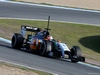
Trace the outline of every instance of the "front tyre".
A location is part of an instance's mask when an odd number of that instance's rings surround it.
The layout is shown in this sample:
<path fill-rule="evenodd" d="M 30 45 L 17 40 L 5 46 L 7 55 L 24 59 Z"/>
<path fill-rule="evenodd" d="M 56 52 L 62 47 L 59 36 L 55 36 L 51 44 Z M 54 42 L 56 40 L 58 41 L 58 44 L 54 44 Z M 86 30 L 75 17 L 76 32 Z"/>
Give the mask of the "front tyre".
<path fill-rule="evenodd" d="M 16 49 L 20 49 L 22 47 L 24 39 L 22 35 L 18 33 L 15 33 L 12 38 L 11 42 L 12 48 Z"/>
<path fill-rule="evenodd" d="M 72 58 L 71 56 L 71 61 L 75 63 L 79 61 L 79 57 L 83 56 L 82 55 L 82 53 L 80 47 L 76 46 L 73 46 L 71 49 L 71 54 Z"/>

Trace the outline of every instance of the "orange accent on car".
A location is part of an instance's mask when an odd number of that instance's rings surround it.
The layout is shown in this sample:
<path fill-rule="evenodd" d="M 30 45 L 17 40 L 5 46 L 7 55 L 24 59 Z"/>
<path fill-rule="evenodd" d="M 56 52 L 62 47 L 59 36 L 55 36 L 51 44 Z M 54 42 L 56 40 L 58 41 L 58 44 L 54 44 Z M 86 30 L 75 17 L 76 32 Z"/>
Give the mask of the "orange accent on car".
<path fill-rule="evenodd" d="M 33 50 L 37 50 L 38 48 L 38 51 L 41 47 L 41 43 L 40 40 L 34 39 L 33 39 L 30 44 L 30 48 Z"/>
<path fill-rule="evenodd" d="M 36 50 L 36 39 L 32 39 L 31 44 L 30 42 L 30 47 L 32 50 Z"/>

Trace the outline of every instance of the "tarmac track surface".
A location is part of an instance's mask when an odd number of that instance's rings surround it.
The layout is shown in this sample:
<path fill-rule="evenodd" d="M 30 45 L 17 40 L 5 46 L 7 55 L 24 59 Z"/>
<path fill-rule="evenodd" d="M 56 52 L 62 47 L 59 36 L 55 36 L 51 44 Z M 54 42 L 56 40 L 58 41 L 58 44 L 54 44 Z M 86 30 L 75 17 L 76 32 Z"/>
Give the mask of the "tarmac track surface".
<path fill-rule="evenodd" d="M 0 17 L 4 17 L 8 18 L 6 17 L 13 18 L 21 18 L 32 19 L 36 19 L 47 20 L 47 18 L 50 14 L 51 18 L 51 20 L 57 21 L 72 22 L 80 23 L 91 24 L 100 25 L 100 14 L 99 10 L 98 12 L 93 11 L 81 10 L 81 11 L 74 9 L 73 10 L 66 8 L 60 8 L 49 6 L 50 7 L 46 6 L 39 5 L 25 4 L 19 3 L 3 2 L 1 0 L 0 5 Z"/>

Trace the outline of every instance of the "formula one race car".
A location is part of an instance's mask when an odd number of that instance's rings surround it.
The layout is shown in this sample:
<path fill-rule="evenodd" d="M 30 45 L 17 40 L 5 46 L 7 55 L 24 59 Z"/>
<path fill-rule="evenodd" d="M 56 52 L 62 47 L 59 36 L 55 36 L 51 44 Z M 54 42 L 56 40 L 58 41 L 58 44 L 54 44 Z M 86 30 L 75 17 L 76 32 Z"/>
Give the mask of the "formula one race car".
<path fill-rule="evenodd" d="M 68 47 L 65 43 L 62 43 L 57 40 L 57 41 L 54 39 L 53 38 L 50 34 L 49 31 L 50 30 L 49 27 L 49 22 L 50 18 L 49 16 L 47 28 L 44 29 L 46 30 L 41 30 L 41 28 L 34 27 L 22 25 L 21 28 L 21 32 L 19 33 L 15 33 L 12 38 L 12 42 L 11 44 L 14 49 L 24 49 L 33 51 L 40 55 L 45 56 L 56 58 L 65 58 L 67 56 L 68 59 L 71 59 L 72 62 L 76 62 L 80 61 L 85 62 L 85 57 L 82 56 L 81 49 L 77 46 L 73 46 L 70 50 Z M 26 33 L 26 31 L 29 31 L 36 34 L 32 35 L 34 34 L 28 35 L 27 34 L 27 38 L 24 37 Z"/>

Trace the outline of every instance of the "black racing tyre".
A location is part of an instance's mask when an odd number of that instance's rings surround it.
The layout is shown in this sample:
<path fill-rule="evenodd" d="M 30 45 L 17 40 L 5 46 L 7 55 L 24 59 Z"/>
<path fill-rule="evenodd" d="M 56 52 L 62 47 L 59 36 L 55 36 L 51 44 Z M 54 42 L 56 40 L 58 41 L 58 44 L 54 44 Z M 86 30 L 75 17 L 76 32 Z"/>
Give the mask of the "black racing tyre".
<path fill-rule="evenodd" d="M 41 47 L 41 49 L 39 53 L 41 54 L 39 55 L 48 55 L 49 52 L 52 51 L 52 42 L 50 41 L 44 41 Z"/>
<path fill-rule="evenodd" d="M 71 52 L 67 51 L 65 51 L 65 55 L 66 53 L 68 55 L 68 59 L 71 59 L 72 57 Z"/>
<path fill-rule="evenodd" d="M 40 48 L 39 53 L 40 55 L 44 55 L 46 50 L 46 43 L 44 41 L 41 46 L 41 50 Z"/>
<path fill-rule="evenodd" d="M 15 33 L 12 38 L 11 44 L 12 46 L 12 48 L 16 49 L 20 49 L 22 47 L 24 39 L 22 35 L 18 33 Z"/>
<path fill-rule="evenodd" d="M 72 56 L 71 61 L 75 63 L 79 61 L 79 57 L 83 55 L 82 54 L 80 47 L 77 46 L 73 46 L 71 49 L 71 54 Z M 74 58 L 75 55 L 76 58 Z"/>
<path fill-rule="evenodd" d="M 71 49 L 71 53 L 73 57 L 74 55 L 77 56 L 82 56 L 82 53 L 80 47 L 76 46 L 73 46 Z"/>

